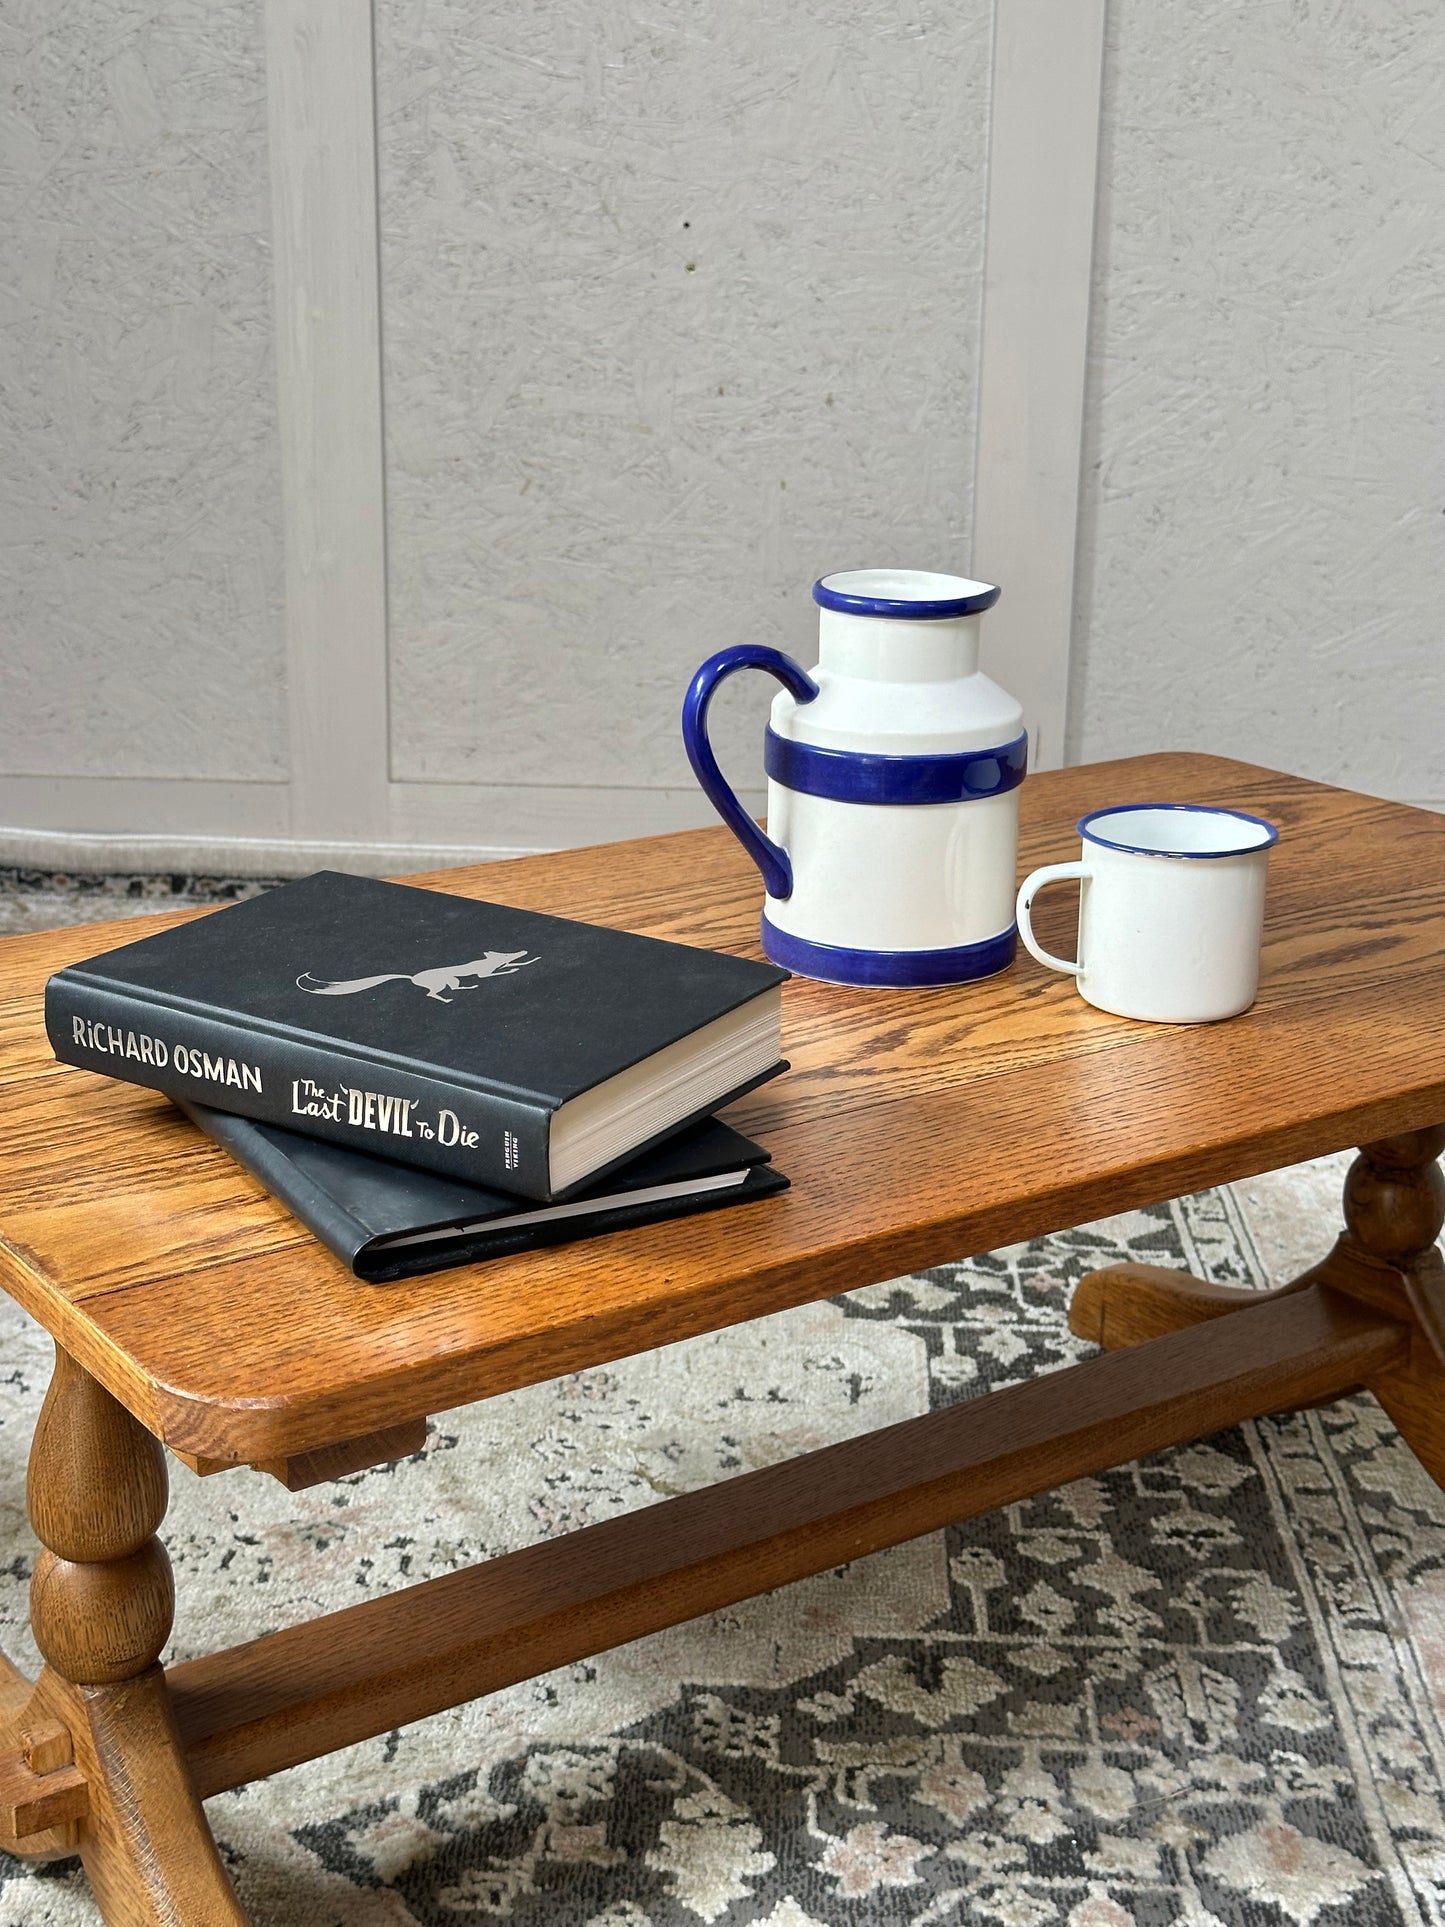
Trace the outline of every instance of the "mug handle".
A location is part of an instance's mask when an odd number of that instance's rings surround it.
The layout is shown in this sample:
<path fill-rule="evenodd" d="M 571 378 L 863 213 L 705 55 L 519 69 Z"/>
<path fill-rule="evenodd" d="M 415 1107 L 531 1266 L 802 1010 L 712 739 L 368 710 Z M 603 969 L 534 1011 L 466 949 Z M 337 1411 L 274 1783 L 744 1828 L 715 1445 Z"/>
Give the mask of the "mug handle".
<path fill-rule="evenodd" d="M 741 668 L 761 668 L 776 677 L 800 704 L 812 701 L 819 693 L 819 686 L 799 664 L 779 650 L 765 645 L 743 644 L 728 647 L 706 660 L 694 675 L 683 702 L 682 731 L 687 756 L 699 784 L 760 871 L 768 897 L 786 900 L 793 889 L 791 862 L 786 851 L 767 836 L 750 817 L 723 776 L 707 734 L 707 712 L 714 691 L 723 679 Z"/>
<path fill-rule="evenodd" d="M 1031 906 L 1034 897 L 1043 886 L 1054 881 L 1076 878 L 1087 880 L 1091 874 L 1088 865 L 1080 860 L 1041 867 L 1030 874 L 1019 888 L 1016 906 L 1016 918 L 1020 936 L 1026 948 L 1035 959 L 1048 968 L 1078 977 L 1084 968 L 1082 962 L 1062 959 L 1043 949 L 1035 938 L 1031 923 Z"/>

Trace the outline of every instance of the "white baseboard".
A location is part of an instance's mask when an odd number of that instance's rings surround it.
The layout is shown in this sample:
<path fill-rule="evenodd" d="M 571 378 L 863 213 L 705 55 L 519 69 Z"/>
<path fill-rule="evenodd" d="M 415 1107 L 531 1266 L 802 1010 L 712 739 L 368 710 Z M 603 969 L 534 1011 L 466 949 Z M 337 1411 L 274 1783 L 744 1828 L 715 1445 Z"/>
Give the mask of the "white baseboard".
<path fill-rule="evenodd" d="M 25 831 L 74 833 L 85 837 L 114 835 L 139 838 L 265 841 L 285 840 L 290 830 L 289 787 L 285 782 L 245 782 L 181 777 L 0 774 L 0 825 L 25 826 Z"/>
<path fill-rule="evenodd" d="M 110 834 L 0 827 L 0 867 L 94 874 L 165 874 L 235 877 L 291 877 L 326 868 L 364 875 L 390 876 L 492 861 L 534 852 L 513 847 L 305 841 L 299 839 L 141 834 Z"/>
<path fill-rule="evenodd" d="M 710 803 L 696 786 L 667 788 L 419 783 L 389 784 L 389 823 L 394 841 L 409 845 L 430 846 L 482 842 L 512 851 L 577 847 L 710 826 L 719 821 Z M 755 816 L 765 813 L 766 792 L 740 788 L 739 799 Z"/>
<path fill-rule="evenodd" d="M 716 823 L 711 807 L 698 790 L 417 784 L 388 784 L 389 833 L 384 839 L 311 838 L 287 834 L 286 787 L 154 779 L 0 779 L 0 867 L 93 873 L 296 876 L 326 867 L 368 875 L 399 875 L 650 835 Z M 765 808 L 764 792 L 742 791 L 740 800 L 758 816 Z"/>

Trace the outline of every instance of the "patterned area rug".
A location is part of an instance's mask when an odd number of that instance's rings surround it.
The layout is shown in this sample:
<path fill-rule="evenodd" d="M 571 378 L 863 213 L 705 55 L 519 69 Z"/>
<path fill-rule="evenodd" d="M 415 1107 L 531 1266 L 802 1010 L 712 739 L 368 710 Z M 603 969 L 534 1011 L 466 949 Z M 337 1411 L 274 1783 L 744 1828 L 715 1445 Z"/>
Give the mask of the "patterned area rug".
<path fill-rule="evenodd" d="M 1008 1927 L 1253 1927 L 1441 1922 L 1445 1888 L 1445 1502 L 1369 1399 L 1244 1427 L 912 1543 L 214 1800 L 207 1810 L 256 1927 L 452 1927 L 489 1918 L 537 1927 L 831 1927 L 976 1922 Z M 1341 1159 L 1333 1159 L 923 1273 L 442 1416 L 416 1458 L 298 1496 L 248 1472 L 199 1481 L 177 1464 L 166 1531 L 180 1590 L 174 1654 L 201 1652 L 1069 1362 L 1087 1350 L 1068 1334 L 1063 1309 L 1082 1271 L 1123 1256 L 1181 1265 L 1221 1281 L 1262 1286 L 1316 1258 L 1334 1230 Z M 10 1307 L 0 1313 L 0 1619 L 9 1653 L 32 1666 L 24 1593 L 34 1548 L 22 1511 L 25 1451 L 49 1370 L 49 1342 Z M 0 1923 L 73 1927 L 99 1919 L 73 1863 L 32 1872 L 0 1857 Z"/>
<path fill-rule="evenodd" d="M 0 866 L 0 934 L 9 934 L 211 904 L 222 904 L 252 896 L 271 886 L 275 879 L 200 878 L 180 875 L 71 874 Z"/>

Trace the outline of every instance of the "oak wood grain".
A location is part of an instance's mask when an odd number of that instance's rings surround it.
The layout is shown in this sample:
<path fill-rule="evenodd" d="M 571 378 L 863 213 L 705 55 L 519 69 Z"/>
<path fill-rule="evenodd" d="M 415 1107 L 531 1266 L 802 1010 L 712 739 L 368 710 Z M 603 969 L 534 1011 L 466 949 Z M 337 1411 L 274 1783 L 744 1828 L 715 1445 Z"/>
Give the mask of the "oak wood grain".
<path fill-rule="evenodd" d="M 26 1500 L 31 1524 L 43 1546 L 30 1578 L 30 1617 L 36 1643 L 50 1665 L 68 1681 L 107 1685 L 134 1676 L 154 1664 L 165 1644 L 172 1624 L 174 1597 L 170 1560 L 156 1533 L 166 1511 L 168 1484 L 164 1453 L 155 1438 L 62 1348 L 57 1347 L 55 1366 L 32 1441 Z"/>
<path fill-rule="evenodd" d="M 1128 1262 L 1091 1271 L 1078 1281 L 1070 1301 L 1068 1322 L 1074 1334 L 1109 1351 L 1135 1345 L 1216 1317 L 1226 1316 L 1306 1287 L 1299 1280 L 1269 1292 L 1212 1283 L 1169 1268 Z"/>
<path fill-rule="evenodd" d="M 8 1741 L 12 1723 L 22 1715 L 33 1689 L 33 1684 L 5 1654 L 0 1653 L 0 1727 Z"/>
<path fill-rule="evenodd" d="M 68 1729 L 40 1709 L 34 1684 L 0 1652 L 0 1774 L 6 1782 L 0 1796 L 0 1831 L 7 1852 L 35 1863 L 72 1856 L 78 1847 L 78 1828 L 73 1818 L 37 1830 L 32 1802 L 37 1790 L 30 1777 L 55 1771 L 73 1764 L 73 1742 Z M 13 1769 L 17 1763 L 26 1771 L 18 1776 Z M 13 1813 L 7 1803 L 14 1799 Z"/>
<path fill-rule="evenodd" d="M 1129 1264 L 1101 1268 L 1081 1278 L 1070 1305 L 1069 1322 L 1076 1333 L 1112 1350 L 1325 1286 L 1398 1323 L 1409 1332 L 1409 1343 L 1365 1379 L 1431 1476 L 1445 1487 L 1445 1424 L 1441 1395 L 1445 1374 L 1445 1260 L 1436 1242 L 1445 1223 L 1445 1177 L 1438 1160 L 1445 1147 L 1445 1127 L 1436 1126 L 1365 1144 L 1346 1175 L 1343 1198 L 1345 1227 L 1326 1256 L 1294 1281 L 1265 1293 L 1220 1286 L 1166 1268 Z"/>
<path fill-rule="evenodd" d="M 368 1468 L 388 1464 L 423 1450 L 428 1436 L 425 1416 L 380 1430 L 344 1440 L 294 1456 L 254 1462 L 254 1469 L 268 1473 L 291 1491 L 298 1492 L 345 1477 Z"/>
<path fill-rule="evenodd" d="M 30 1606 L 33 1635 L 48 1664 L 17 1724 L 22 1756 L 5 1774 L 18 1842 L 51 1853 L 72 1831 L 107 1927 L 179 1927 L 180 1923 L 244 1924 L 187 1770 L 158 1658 L 172 1627 L 173 1590 L 170 1562 L 155 1532 L 164 1517 L 168 1484 L 164 1451 L 151 1432 L 60 1346 L 33 1442 L 26 1495 L 30 1518 L 43 1547 L 31 1580 Z"/>
<path fill-rule="evenodd" d="M 1365 1144 L 1346 1175 L 1344 1190 L 1345 1229 L 1328 1255 L 1297 1282 L 1307 1285 L 1317 1281 L 1350 1294 L 1369 1307 L 1390 1316 L 1404 1315 L 1413 1329 L 1407 1352 L 1371 1374 L 1365 1381 L 1437 1484 L 1445 1486 L 1445 1261 L 1436 1242 L 1445 1220 L 1445 1175 L 1437 1161 L 1445 1147 L 1445 1127 L 1437 1126 Z"/>
<path fill-rule="evenodd" d="M 86 1811 L 77 1823 L 79 1852 L 106 1927 L 248 1927 L 222 1862 L 185 1762 L 162 1669 L 153 1665 L 136 1676 L 105 1685 L 72 1686 L 47 1670 L 39 1691 L 52 1713 L 66 1725 L 75 1742 L 75 1770 L 86 1786 Z"/>
<path fill-rule="evenodd" d="M 784 1039 L 794 1070 L 733 1109 L 729 1120 L 769 1145 L 794 1190 L 754 1205 L 382 1287 L 359 1284 L 252 1181 L 157 1096 L 46 1062 L 38 996 L 50 969 L 178 918 L 11 938 L 0 950 L 0 1280 L 145 1424 L 182 1452 L 230 1461 L 284 1458 L 515 1386 L 994 1245 L 1445 1118 L 1445 1060 L 1429 1041 L 1445 1030 L 1445 819 L 1221 759 L 1171 754 L 1036 776 L 1023 786 L 1021 867 L 1078 853 L 1073 823 L 1085 808 L 1139 798 L 1234 803 L 1276 821 L 1260 998 L 1252 1011 L 1224 1025 L 1143 1026 L 1096 1011 L 1026 957 L 989 983 L 927 991 L 859 991 L 795 980 L 784 989 Z M 726 832 L 709 830 L 418 878 L 418 882 L 757 956 L 758 880 Z M 1070 940 L 1068 892 L 1041 907 L 1042 940 Z"/>
<path fill-rule="evenodd" d="M 176 1454 L 198 1477 L 207 1478 L 224 1472 L 248 1469 L 264 1472 L 292 1491 L 300 1491 L 409 1456 L 424 1449 L 427 1435 L 427 1418 L 419 1417 L 370 1433 L 337 1441 L 299 1454 L 249 1462 L 226 1461 L 180 1450 Z"/>
<path fill-rule="evenodd" d="M 0 1847 L 15 1853 L 22 1843 L 84 1817 L 88 1810 L 88 1784 L 82 1772 L 71 1763 L 39 1773 L 18 1750 L 0 1755 Z M 68 1729 L 59 1728 L 69 1741 Z"/>
<path fill-rule="evenodd" d="M 167 1676 L 192 1775 L 203 1797 L 660 1628 L 1120 1462 L 1281 1407 L 1327 1398 L 1388 1366 L 1409 1344 L 1407 1328 L 1320 1288 L 1070 1368 L 1067 1399 L 1053 1374 L 852 1439 L 170 1669 Z"/>

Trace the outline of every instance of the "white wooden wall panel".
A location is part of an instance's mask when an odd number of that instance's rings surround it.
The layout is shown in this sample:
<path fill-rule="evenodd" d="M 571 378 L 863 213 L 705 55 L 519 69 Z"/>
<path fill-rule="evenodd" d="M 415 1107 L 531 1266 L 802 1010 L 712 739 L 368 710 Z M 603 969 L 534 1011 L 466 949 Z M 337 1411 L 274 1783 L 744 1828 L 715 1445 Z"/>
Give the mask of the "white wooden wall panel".
<path fill-rule="evenodd" d="M 175 825 L 186 819 L 186 782 L 281 781 L 287 774 L 282 609 L 282 549 L 270 295 L 265 76 L 259 15 L 249 0 L 93 0 L 81 8 L 18 0 L 0 15 L 0 767 L 8 777 L 167 781 Z M 43 786 L 18 805 L 21 823 L 43 810 Z"/>
<path fill-rule="evenodd" d="M 1107 149 L 1096 280 L 1072 749 L 1079 758 L 1113 757 L 1143 745 L 1214 750 L 1396 797 L 1445 801 L 1445 348 L 1440 285 L 1445 223 L 1445 8 L 1419 0 L 1259 0 L 1248 8 L 1201 8 L 1192 0 L 1111 0 L 1106 102 Z"/>
<path fill-rule="evenodd" d="M 653 789 L 667 821 L 690 785 L 676 722 L 683 688 L 704 654 L 738 640 L 770 641 L 814 659 L 817 629 L 810 582 L 825 569 L 874 562 L 965 567 L 969 552 L 992 0 L 927 0 L 911 10 L 860 8 L 851 0 L 663 0 L 644 8 L 379 3 L 377 36 L 390 573 L 393 776 L 410 785 L 526 785 L 562 837 L 584 835 L 618 790 Z M 760 680 L 719 702 L 728 765 L 760 783 L 761 716 L 773 689 Z"/>

